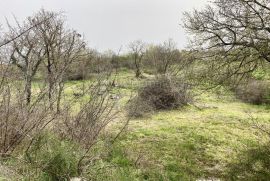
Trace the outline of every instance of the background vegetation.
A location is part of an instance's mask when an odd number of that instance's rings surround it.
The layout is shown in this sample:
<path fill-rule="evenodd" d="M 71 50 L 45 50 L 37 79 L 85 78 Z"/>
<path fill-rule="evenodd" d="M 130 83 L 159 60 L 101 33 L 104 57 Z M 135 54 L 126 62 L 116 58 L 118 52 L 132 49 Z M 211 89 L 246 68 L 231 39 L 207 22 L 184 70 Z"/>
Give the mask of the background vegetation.
<path fill-rule="evenodd" d="M 111 51 L 102 53 L 88 47 L 80 33 L 66 26 L 64 14 L 41 10 L 21 23 L 14 25 L 8 24 L 8 30 L 1 35 L 0 50 L 1 69 L 0 92 L 0 180 L 41 180 L 60 181 L 77 179 L 84 180 L 270 180 L 270 153 L 269 149 L 270 123 L 269 105 L 270 101 L 269 50 L 269 28 L 270 6 L 268 1 L 216 0 L 206 9 L 185 14 L 184 25 L 187 31 L 192 34 L 195 42 L 189 50 L 178 50 L 173 40 L 170 39 L 158 45 L 149 45 L 139 40 L 132 42 L 127 46 L 130 51 L 125 53 Z"/>

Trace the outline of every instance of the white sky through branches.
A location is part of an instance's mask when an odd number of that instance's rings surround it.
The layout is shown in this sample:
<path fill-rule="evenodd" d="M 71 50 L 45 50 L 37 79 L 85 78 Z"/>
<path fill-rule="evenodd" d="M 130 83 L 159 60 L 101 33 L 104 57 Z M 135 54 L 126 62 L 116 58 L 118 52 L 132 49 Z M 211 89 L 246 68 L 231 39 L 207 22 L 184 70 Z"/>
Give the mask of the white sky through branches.
<path fill-rule="evenodd" d="M 201 8 L 205 6 L 208 0 L 0 0 L 1 4 L 0 9 L 0 16 L 1 24 L 4 25 L 6 20 L 4 19 L 12 20 L 14 15 L 21 21 L 36 12 L 40 9 L 43 8 L 47 10 L 64 11 L 67 17 L 68 26 L 77 30 L 84 35 L 90 47 L 103 51 L 109 49 L 116 51 L 122 46 L 126 46 L 131 41 L 140 39 L 148 43 L 159 43 L 172 37 L 177 43 L 179 48 L 184 48 L 187 42 L 185 33 L 181 26 L 182 13 L 185 11 L 190 11 L 194 8 Z"/>

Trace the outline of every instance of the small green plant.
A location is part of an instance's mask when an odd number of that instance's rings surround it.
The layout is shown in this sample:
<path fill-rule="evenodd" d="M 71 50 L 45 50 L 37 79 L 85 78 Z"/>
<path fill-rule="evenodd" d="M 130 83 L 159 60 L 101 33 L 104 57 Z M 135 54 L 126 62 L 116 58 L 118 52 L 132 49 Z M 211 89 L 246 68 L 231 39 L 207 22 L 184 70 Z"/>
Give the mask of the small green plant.
<path fill-rule="evenodd" d="M 55 181 L 64 181 L 69 180 L 69 178 L 77 176 L 77 165 L 79 157 L 79 153 L 75 145 L 68 141 L 58 139 L 58 137 L 49 135 L 46 133 L 40 135 L 32 144 L 29 148 L 26 153 L 26 159 L 31 167 L 36 167 L 39 171 L 37 176 L 40 180 Z"/>

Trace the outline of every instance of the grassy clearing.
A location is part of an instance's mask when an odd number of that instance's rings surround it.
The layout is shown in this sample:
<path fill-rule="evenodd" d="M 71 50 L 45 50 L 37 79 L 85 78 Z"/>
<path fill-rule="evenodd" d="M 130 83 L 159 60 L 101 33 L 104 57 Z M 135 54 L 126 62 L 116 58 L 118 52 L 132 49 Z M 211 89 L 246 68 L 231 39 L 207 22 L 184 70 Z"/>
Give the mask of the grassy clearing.
<path fill-rule="evenodd" d="M 265 168 L 261 168 L 262 162 L 266 158 L 267 154 L 262 151 L 268 142 L 268 137 L 262 134 L 253 127 L 254 120 L 260 124 L 270 124 L 270 120 L 269 107 L 252 105 L 240 102 L 232 95 L 223 91 L 221 95 L 214 92 L 208 92 L 200 95 L 195 102 L 195 106 L 191 105 L 180 110 L 176 110 L 157 113 L 147 118 L 131 120 L 128 133 L 121 138 L 116 146 L 112 148 L 112 155 L 109 161 L 120 167 L 118 171 L 124 175 L 128 175 L 133 178 L 123 178 L 123 180 L 195 180 L 201 178 L 216 178 L 228 180 L 238 179 L 248 180 L 258 173 L 257 179 L 262 179 L 269 177 L 269 172 L 265 172 Z M 247 165 L 243 167 L 245 161 L 250 160 L 249 156 L 250 149 L 259 154 L 258 158 L 255 165 Z M 118 179 L 121 180 L 121 175 Z"/>
<path fill-rule="evenodd" d="M 128 132 L 114 145 L 110 149 L 110 154 L 106 161 L 109 164 L 117 165 L 117 169 L 113 172 L 115 176 L 116 180 L 195 180 L 201 178 L 210 178 L 233 179 L 250 178 L 250 175 L 241 175 L 244 173 L 243 169 L 248 170 L 249 165 L 241 170 L 239 164 L 244 165 L 243 161 L 250 155 L 246 154 L 253 149 L 262 148 L 267 144 L 268 138 L 264 135 L 260 134 L 258 130 L 251 127 L 254 123 L 251 117 L 261 124 L 270 124 L 270 120 L 269 107 L 252 105 L 241 102 L 228 92 L 221 90 L 218 95 L 216 92 L 207 92 L 199 95 L 194 103 L 196 106 L 191 105 L 179 110 L 160 112 L 146 118 L 131 120 Z M 118 77 L 119 86 L 121 95 L 125 98 L 136 89 L 140 82 L 132 74 L 125 72 Z M 262 179 L 268 173 L 262 174 L 257 177 Z M 257 167 L 257 171 L 261 173 L 260 166 Z M 261 160 L 254 160 L 259 165 Z M 239 170 L 234 171 L 236 166 Z M 264 158 L 265 155 L 259 155 Z"/>
<path fill-rule="evenodd" d="M 89 168 L 89 179 L 127 181 L 132 180 L 189 180 L 217 178 L 223 180 L 266 180 L 270 177 L 269 158 L 269 150 L 268 137 L 253 127 L 254 119 L 258 123 L 270 126 L 270 110 L 269 106 L 259 106 L 243 103 L 236 99 L 231 93 L 224 90 L 217 91 L 209 91 L 197 96 L 194 105 L 187 106 L 182 109 L 176 110 L 158 112 L 147 117 L 138 119 L 131 120 L 127 132 L 121 136 L 117 143 L 111 144 L 101 138 L 100 142 L 92 151 L 96 153 L 102 153 L 97 159 Z M 143 80 L 138 80 L 134 78 L 133 74 L 126 72 L 119 74 L 116 89 L 120 89 L 119 94 L 122 99 L 120 103 L 120 108 L 124 106 L 129 97 L 136 89 Z M 47 143 L 49 148 L 36 159 L 46 162 L 47 157 L 54 158 L 56 153 L 65 157 L 62 159 L 72 166 L 73 160 L 68 158 L 77 159 L 71 155 L 77 150 L 68 150 L 70 144 L 64 141 Z M 82 82 L 74 81 L 67 83 L 65 91 L 65 97 L 72 96 L 82 86 Z M 117 123 L 110 127 L 114 132 L 121 126 Z M 46 175 L 42 174 L 39 178 L 46 180 Z M 26 165 L 25 169 L 31 171 Z M 54 144 L 60 145 L 60 147 L 54 146 Z M 66 169 L 65 164 L 61 168 Z M 201 91 L 196 89 L 196 93 Z M 133 81 L 134 85 L 129 83 Z"/>
<path fill-rule="evenodd" d="M 160 112 L 148 118 L 132 120 L 129 129 L 129 133 L 120 139 L 121 147 L 126 153 L 126 159 L 132 160 L 136 162 L 136 168 L 146 171 L 145 177 L 154 179 L 161 178 L 161 180 L 192 180 L 200 178 L 225 178 L 230 177 L 230 169 L 229 165 L 238 160 L 240 155 L 252 148 L 256 148 L 267 143 L 267 138 L 251 127 L 250 115 L 256 117 L 258 122 L 269 124 L 270 116 L 267 107 L 249 105 L 235 101 L 218 100 L 215 96 L 203 95 L 203 99 L 197 102 L 204 105 L 203 111 L 191 106 L 184 109 L 165 112 Z"/>

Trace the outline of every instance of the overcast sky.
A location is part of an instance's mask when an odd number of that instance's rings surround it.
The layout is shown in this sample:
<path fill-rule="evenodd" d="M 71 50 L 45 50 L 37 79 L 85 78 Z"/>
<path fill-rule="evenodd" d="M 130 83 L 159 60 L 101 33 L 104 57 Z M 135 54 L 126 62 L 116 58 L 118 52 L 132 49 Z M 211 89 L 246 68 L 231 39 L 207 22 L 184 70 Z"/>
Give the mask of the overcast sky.
<path fill-rule="evenodd" d="M 79 31 L 82 35 L 83 33 L 90 47 L 103 51 L 109 49 L 116 51 L 122 46 L 126 46 L 131 41 L 140 39 L 148 43 L 159 43 L 172 37 L 177 43 L 179 48 L 184 48 L 187 42 L 185 33 L 181 26 L 181 17 L 183 12 L 192 10 L 194 8 L 200 8 L 204 7 L 208 0 L 0 0 L 1 4 L 0 9 L 0 16 L 1 24 L 5 24 L 5 18 L 12 19 L 14 14 L 19 20 L 23 20 L 26 17 L 31 15 L 43 7 L 47 10 L 64 11 L 67 17 L 68 26 Z"/>

